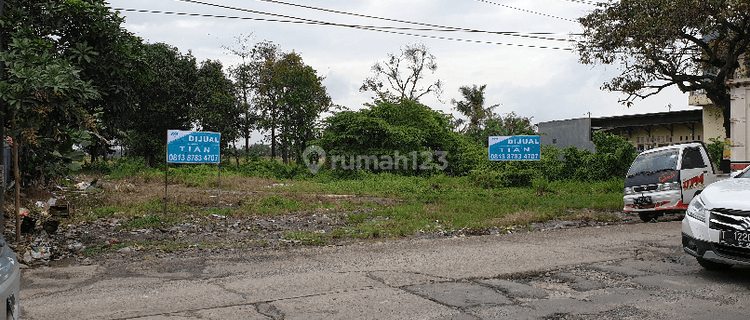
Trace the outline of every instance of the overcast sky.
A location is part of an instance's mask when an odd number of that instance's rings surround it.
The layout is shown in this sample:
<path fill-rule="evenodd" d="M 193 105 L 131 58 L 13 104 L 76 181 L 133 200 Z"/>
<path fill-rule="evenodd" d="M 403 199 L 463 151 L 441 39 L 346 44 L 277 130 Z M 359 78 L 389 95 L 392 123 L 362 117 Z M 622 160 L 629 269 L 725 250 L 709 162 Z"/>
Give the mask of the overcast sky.
<path fill-rule="evenodd" d="M 334 103 L 356 110 L 372 100 L 372 95 L 358 90 L 365 78 L 371 75 L 370 66 L 408 44 L 419 42 L 426 44 L 437 59 L 438 70 L 426 77 L 424 85 L 439 78 L 445 84 L 442 102 L 432 98 L 423 98 L 421 102 L 437 110 L 452 112 L 451 99 L 462 99 L 457 89 L 462 86 L 487 84 L 486 104 L 501 104 L 496 111 L 504 114 L 512 111 L 521 116 L 533 117 L 533 123 L 590 116 L 599 117 L 668 111 L 691 109 L 687 104 L 688 96 L 675 89 L 668 90 L 654 97 L 637 101 L 633 107 L 627 108 L 617 102 L 622 94 L 600 91 L 601 84 L 617 74 L 616 66 L 589 66 L 579 64 L 575 52 L 541 47 L 571 48 L 570 42 L 534 39 L 524 36 L 551 33 L 542 37 L 570 40 L 570 34 L 580 33 L 580 27 L 574 20 L 595 8 L 590 1 L 560 0 L 513 1 L 507 0 L 286 0 L 282 2 L 259 0 L 109 0 L 110 7 L 245 18 L 199 17 L 158 13 L 122 12 L 126 19 L 125 28 L 150 43 L 163 42 L 176 47 L 182 52 L 190 51 L 200 61 L 208 59 L 221 61 L 226 68 L 239 62 L 221 46 L 236 46 L 236 36 L 252 35 L 254 43 L 267 40 L 277 43 L 285 53 L 294 50 L 325 79 L 324 84 Z M 428 27 L 387 20 L 399 20 L 425 24 L 494 32 L 516 32 L 518 36 L 459 31 L 445 32 L 389 29 L 383 32 L 337 26 L 267 21 L 271 20 L 300 21 L 296 19 L 350 25 L 422 29 Z M 254 14 L 248 11 L 265 12 L 273 15 Z M 355 15 L 335 13 L 329 11 L 347 12 Z M 448 41 L 437 37 L 458 39 Z M 368 18 L 364 15 L 383 19 Z"/>

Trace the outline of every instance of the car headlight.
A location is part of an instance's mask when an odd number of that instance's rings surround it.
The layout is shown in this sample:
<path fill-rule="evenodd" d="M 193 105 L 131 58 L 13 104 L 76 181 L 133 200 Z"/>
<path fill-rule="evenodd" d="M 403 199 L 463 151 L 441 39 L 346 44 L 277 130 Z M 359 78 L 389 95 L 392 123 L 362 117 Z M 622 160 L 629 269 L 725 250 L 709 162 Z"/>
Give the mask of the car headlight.
<path fill-rule="evenodd" d="M 668 182 L 659 185 L 659 191 L 678 190 L 680 189 L 680 182 Z"/>
<path fill-rule="evenodd" d="M 694 197 L 690 203 L 686 212 L 687 215 L 702 222 L 705 222 L 706 212 L 707 211 L 703 202 L 699 194 L 698 196 Z"/>
<path fill-rule="evenodd" d="M 633 188 L 631 187 L 625 187 L 624 190 L 624 194 L 626 195 L 630 195 L 634 194 Z"/>

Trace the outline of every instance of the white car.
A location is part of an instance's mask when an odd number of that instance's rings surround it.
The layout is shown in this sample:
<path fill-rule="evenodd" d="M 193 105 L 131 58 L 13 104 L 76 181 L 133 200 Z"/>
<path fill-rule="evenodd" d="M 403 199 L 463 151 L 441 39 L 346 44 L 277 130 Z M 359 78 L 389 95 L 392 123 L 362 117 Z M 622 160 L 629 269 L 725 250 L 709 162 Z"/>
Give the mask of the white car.
<path fill-rule="evenodd" d="M 690 202 L 682 223 L 682 240 L 684 251 L 696 257 L 701 266 L 710 270 L 726 269 L 734 265 L 750 265 L 750 168 L 749 166 L 731 178 L 716 182 L 708 186 Z"/>
<path fill-rule="evenodd" d="M 3 304 L 0 308 L 0 319 L 9 320 L 15 320 L 19 319 L 19 300 L 20 278 L 20 268 L 16 255 L 6 242 L 4 238 L 0 234 L 0 304 Z"/>

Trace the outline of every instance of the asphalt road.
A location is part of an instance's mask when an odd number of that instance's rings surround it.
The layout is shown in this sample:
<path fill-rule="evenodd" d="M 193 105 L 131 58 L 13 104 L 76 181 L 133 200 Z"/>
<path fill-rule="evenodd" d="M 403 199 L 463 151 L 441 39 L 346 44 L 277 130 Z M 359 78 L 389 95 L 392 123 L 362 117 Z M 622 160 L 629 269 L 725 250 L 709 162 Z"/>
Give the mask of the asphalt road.
<path fill-rule="evenodd" d="M 300 319 L 709 319 L 747 319 L 750 315 L 750 268 L 736 268 L 723 272 L 706 272 L 680 248 L 680 221 L 580 228 L 504 235 L 427 240 L 407 240 L 357 244 L 333 247 L 319 247 L 247 252 L 241 250 L 215 254 L 211 258 L 149 255 L 135 260 L 116 256 L 97 265 L 27 269 L 23 271 L 21 294 L 22 319 Z"/>

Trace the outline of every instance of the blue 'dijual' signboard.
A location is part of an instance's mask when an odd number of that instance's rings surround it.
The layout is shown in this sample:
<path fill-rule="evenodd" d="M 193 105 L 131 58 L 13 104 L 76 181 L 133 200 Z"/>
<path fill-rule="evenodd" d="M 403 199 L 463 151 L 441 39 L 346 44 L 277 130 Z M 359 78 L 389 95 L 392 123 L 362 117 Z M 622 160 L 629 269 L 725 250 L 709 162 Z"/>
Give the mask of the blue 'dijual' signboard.
<path fill-rule="evenodd" d="M 489 161 L 536 161 L 540 160 L 540 136 L 532 136 L 493 136 L 489 137 Z"/>
<path fill-rule="evenodd" d="M 220 140 L 221 134 L 213 132 L 181 131 L 176 130 L 168 130 L 167 137 L 167 163 L 220 163 Z"/>

